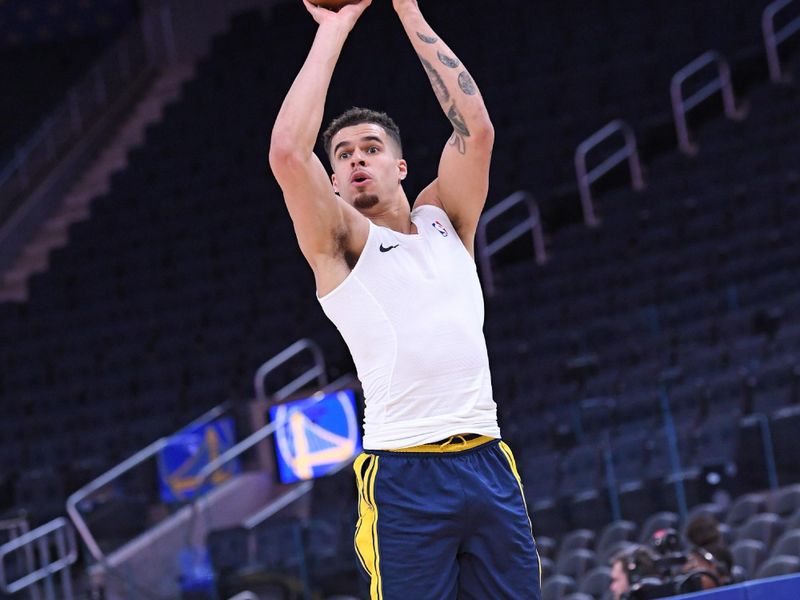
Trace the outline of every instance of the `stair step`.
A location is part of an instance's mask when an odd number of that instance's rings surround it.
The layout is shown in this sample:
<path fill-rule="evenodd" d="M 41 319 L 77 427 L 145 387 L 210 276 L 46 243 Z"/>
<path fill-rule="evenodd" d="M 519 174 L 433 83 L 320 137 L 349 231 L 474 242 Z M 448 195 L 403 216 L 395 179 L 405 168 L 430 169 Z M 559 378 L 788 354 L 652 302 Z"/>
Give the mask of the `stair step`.
<path fill-rule="evenodd" d="M 144 143 L 145 133 L 148 126 L 162 119 L 165 106 L 179 97 L 181 88 L 194 74 L 194 67 L 190 65 L 180 65 L 167 69 L 152 85 L 147 95 L 133 110 L 110 143 L 100 151 L 99 155 L 63 198 L 61 205 L 52 216 L 41 224 L 38 232 L 26 246 L 10 269 L 0 279 L 0 301 L 25 301 L 27 297 L 27 282 L 31 275 L 48 269 L 50 251 L 69 243 L 69 226 L 91 217 L 91 200 L 108 192 L 111 175 L 127 167 L 129 150 Z"/>
<path fill-rule="evenodd" d="M 66 232 L 70 225 L 86 219 L 90 213 L 87 208 L 80 209 L 76 208 L 68 212 L 61 212 L 57 215 L 49 219 L 42 227 L 42 231 L 50 233 L 57 233 Z"/>
<path fill-rule="evenodd" d="M 23 250 L 20 256 L 23 257 L 31 255 L 36 256 L 41 255 L 43 250 L 47 252 L 56 247 L 62 246 L 66 244 L 68 240 L 68 229 L 58 230 L 45 230 L 43 227 L 38 234 L 29 243 Z"/>
<path fill-rule="evenodd" d="M 0 302 L 25 302 L 27 299 L 27 286 L 19 284 L 14 286 L 4 285 L 6 286 L 0 286 Z"/>
<path fill-rule="evenodd" d="M 27 262 L 19 264 L 4 274 L 4 287 L 8 287 L 15 288 L 21 286 L 25 286 L 30 276 L 36 273 L 43 272 L 47 267 L 47 260 L 46 259 L 35 262 Z"/>

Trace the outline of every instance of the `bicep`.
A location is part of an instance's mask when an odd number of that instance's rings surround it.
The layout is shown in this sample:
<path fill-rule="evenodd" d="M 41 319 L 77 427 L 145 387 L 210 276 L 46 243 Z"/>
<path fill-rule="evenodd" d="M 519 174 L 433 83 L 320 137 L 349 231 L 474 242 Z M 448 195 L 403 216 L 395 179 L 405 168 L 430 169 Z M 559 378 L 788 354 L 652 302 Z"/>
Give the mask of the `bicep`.
<path fill-rule="evenodd" d="M 439 164 L 437 184 L 437 196 L 444 209 L 457 229 L 462 240 L 470 246 L 487 197 L 489 184 L 489 173 L 493 142 L 493 131 L 465 137 L 456 131 L 445 146 Z"/>

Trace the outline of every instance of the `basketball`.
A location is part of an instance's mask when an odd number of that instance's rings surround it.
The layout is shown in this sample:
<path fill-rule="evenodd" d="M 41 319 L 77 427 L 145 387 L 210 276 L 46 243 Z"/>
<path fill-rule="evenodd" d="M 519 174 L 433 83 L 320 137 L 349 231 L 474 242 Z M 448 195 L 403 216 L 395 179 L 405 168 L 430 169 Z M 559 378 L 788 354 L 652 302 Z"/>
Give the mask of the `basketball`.
<path fill-rule="evenodd" d="M 348 4 L 353 4 L 358 2 L 358 0 L 308 0 L 313 4 L 320 7 L 335 11 L 337 11 L 344 6 Z"/>

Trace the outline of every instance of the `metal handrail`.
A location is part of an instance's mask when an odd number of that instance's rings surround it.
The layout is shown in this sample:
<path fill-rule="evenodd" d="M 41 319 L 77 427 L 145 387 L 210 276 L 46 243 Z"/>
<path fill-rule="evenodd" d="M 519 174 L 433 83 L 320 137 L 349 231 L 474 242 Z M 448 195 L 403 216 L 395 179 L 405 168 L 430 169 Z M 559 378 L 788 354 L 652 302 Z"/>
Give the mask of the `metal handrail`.
<path fill-rule="evenodd" d="M 10 539 L 15 539 L 22 535 L 26 534 L 30 531 L 27 516 L 24 514 L 0 520 L 0 531 L 8 532 Z M 35 559 L 33 549 L 29 544 L 24 549 L 26 567 L 30 571 L 34 571 Z M 31 587 L 30 592 L 31 600 L 38 600 L 41 598 L 38 587 Z"/>
<path fill-rule="evenodd" d="M 210 423 L 230 410 L 233 406 L 229 400 L 214 407 L 179 430 L 183 431 L 201 426 Z"/>
<path fill-rule="evenodd" d="M 644 182 L 636 138 L 633 130 L 628 123 L 621 119 L 616 119 L 603 127 L 578 145 L 574 158 L 577 178 L 585 224 L 590 227 L 597 227 L 600 222 L 595 213 L 590 185 L 609 172 L 624 161 L 628 161 L 633 189 L 638 191 L 644 189 Z M 611 136 L 621 132 L 625 142 L 624 147 L 614 153 L 590 171 L 587 166 L 587 157 L 589 152 Z"/>
<path fill-rule="evenodd" d="M 71 600 L 73 596 L 69 571 L 69 567 L 77 561 L 77 546 L 73 529 L 65 518 L 60 517 L 0 546 L 0 587 L 5 593 L 14 594 L 38 582 L 46 580 L 50 583 L 50 577 L 54 574 L 60 572 L 63 594 L 62 600 Z M 39 559 L 42 563 L 41 567 L 12 582 L 7 581 L 5 569 L 5 557 L 20 549 L 24 549 L 33 544 L 37 546 Z M 57 560 L 50 562 L 50 556 L 51 549 L 49 542 L 50 537 L 54 538 L 57 554 Z M 47 595 L 49 599 L 54 599 L 52 585 L 47 585 Z"/>
<path fill-rule="evenodd" d="M 157 454 L 168 444 L 169 437 L 159 439 L 121 463 L 100 476 L 70 496 L 67 501 L 67 512 L 85 544 L 94 558 L 98 561 L 104 560 L 105 556 L 90 531 L 77 506 L 84 500 L 100 489 Z M 208 423 L 225 413 L 231 408 L 231 402 L 225 402 L 211 409 L 181 429 L 183 430 Z"/>
<path fill-rule="evenodd" d="M 295 342 L 259 367 L 254 376 L 254 384 L 256 399 L 262 402 L 268 400 L 265 388 L 265 380 L 268 375 L 298 354 L 306 350 L 310 351 L 313 357 L 315 366 L 307 370 L 270 396 L 277 401 L 282 400 L 302 388 L 316 378 L 320 387 L 327 385 L 327 376 L 324 356 L 319 346 L 310 339 L 304 338 Z"/>
<path fill-rule="evenodd" d="M 730 66 L 725 58 L 717 51 L 708 50 L 675 73 L 672 78 L 670 87 L 671 99 L 679 147 L 686 155 L 693 156 L 697 151 L 697 146 L 691 142 L 687 119 L 687 113 L 717 92 L 721 92 L 725 115 L 732 120 L 739 120 L 744 116 L 744 112 L 737 109 L 735 96 L 732 83 Z M 683 98 L 683 85 L 688 78 L 697 73 L 712 63 L 717 65 L 717 74 L 713 80 L 708 83 L 688 98 Z"/>
<path fill-rule="evenodd" d="M 484 288 L 489 296 L 495 295 L 494 277 L 491 260 L 492 256 L 529 231 L 532 235 L 534 252 L 536 263 L 542 266 L 547 260 L 544 239 L 544 233 L 538 205 L 532 195 L 526 191 L 517 191 L 486 211 L 480 219 L 476 233 L 479 261 Z M 493 242 L 487 243 L 487 228 L 490 223 L 517 205 L 523 203 L 527 206 L 529 217 L 516 225 Z"/>
<path fill-rule="evenodd" d="M 256 596 L 253 592 L 247 591 L 243 591 L 228 599 L 229 600 L 259 600 L 258 596 Z"/>
<path fill-rule="evenodd" d="M 202 487 L 213 474 L 215 472 L 248 450 L 269 437 L 280 427 L 284 426 L 285 422 L 276 420 L 262 427 L 212 460 L 199 471 L 196 477 L 198 483 L 198 487 Z M 332 389 L 337 389 L 344 381 L 352 379 L 351 376 L 342 376 L 331 384 L 329 384 L 319 390 L 319 400 Z M 198 499 L 194 499 L 196 504 Z"/>
<path fill-rule="evenodd" d="M 314 485 L 312 480 L 308 480 L 302 482 L 289 491 L 281 495 L 274 500 L 257 513 L 246 519 L 243 523 L 243 528 L 249 531 L 254 529 L 284 508 L 288 506 L 311 491 Z"/>
<path fill-rule="evenodd" d="M 283 423 L 276 421 L 264 426 L 227 450 L 208 463 L 200 470 L 196 476 L 197 486 L 199 490 L 214 473 L 249 449 L 271 436 Z"/>
<path fill-rule="evenodd" d="M 793 0 L 776 0 L 767 6 L 762 15 L 762 30 L 771 81 L 778 83 L 791 81 L 790 73 L 783 74 L 779 50 L 779 45 L 800 30 L 800 15 L 782 27 L 779 31 L 775 31 L 775 19 L 778 13 L 795 1 Z"/>
<path fill-rule="evenodd" d="M 169 444 L 168 438 L 160 438 L 102 475 L 98 477 L 71 495 L 67 500 L 67 512 L 84 543 L 95 560 L 100 562 L 105 560 L 105 554 L 101 550 L 79 510 L 78 505 L 89 496 L 121 476 L 154 456 Z"/>

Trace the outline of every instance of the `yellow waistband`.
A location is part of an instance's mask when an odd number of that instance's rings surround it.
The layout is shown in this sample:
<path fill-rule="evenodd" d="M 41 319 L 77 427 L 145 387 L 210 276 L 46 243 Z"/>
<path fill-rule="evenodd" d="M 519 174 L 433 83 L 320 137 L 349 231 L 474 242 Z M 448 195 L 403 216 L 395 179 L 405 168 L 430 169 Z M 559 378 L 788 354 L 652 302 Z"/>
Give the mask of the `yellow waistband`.
<path fill-rule="evenodd" d="M 440 442 L 425 444 L 417 446 L 387 450 L 388 452 L 409 453 L 446 453 L 459 452 L 471 449 L 492 441 L 496 439 L 488 436 L 479 436 L 469 439 L 465 439 L 464 434 L 459 435 L 454 435 Z"/>

